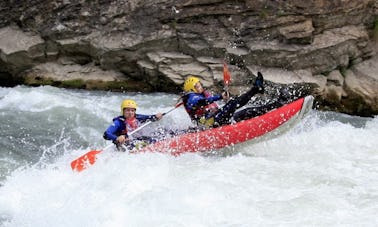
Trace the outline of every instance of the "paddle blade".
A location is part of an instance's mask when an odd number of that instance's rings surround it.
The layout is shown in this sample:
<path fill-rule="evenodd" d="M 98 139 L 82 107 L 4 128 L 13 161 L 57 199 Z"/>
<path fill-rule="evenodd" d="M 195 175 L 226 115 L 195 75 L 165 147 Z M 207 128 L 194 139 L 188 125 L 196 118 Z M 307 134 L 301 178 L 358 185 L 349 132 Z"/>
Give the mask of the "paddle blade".
<path fill-rule="evenodd" d="M 223 73 L 224 85 L 227 86 L 230 84 L 231 80 L 231 76 L 226 63 L 223 63 Z"/>
<path fill-rule="evenodd" d="M 96 159 L 96 155 L 102 151 L 93 150 L 81 156 L 75 160 L 71 162 L 71 166 L 72 170 L 80 172 L 85 169 L 90 165 L 92 165 L 95 163 Z"/>

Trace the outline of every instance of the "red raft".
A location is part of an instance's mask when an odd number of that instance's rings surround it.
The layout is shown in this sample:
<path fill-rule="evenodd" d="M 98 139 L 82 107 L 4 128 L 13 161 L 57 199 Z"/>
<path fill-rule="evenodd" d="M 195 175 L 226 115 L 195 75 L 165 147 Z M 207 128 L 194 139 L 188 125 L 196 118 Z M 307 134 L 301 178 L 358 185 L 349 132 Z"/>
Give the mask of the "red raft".
<path fill-rule="evenodd" d="M 261 140 L 267 138 L 281 134 L 283 130 L 289 129 L 293 125 L 301 120 L 306 113 L 312 108 L 314 98 L 311 95 L 297 100 L 259 116 L 233 124 L 197 132 L 188 133 L 154 143 L 136 151 L 132 150 L 131 153 L 146 152 L 160 152 L 169 153 L 173 155 L 177 155 L 189 152 L 200 152 L 216 150 L 247 142 L 256 142 Z M 75 171 L 81 171 L 94 164 L 98 154 L 103 151 L 93 150 L 79 157 L 71 162 L 71 168 Z M 113 145 L 109 145 L 105 150 Z"/>
<path fill-rule="evenodd" d="M 312 107 L 314 98 L 311 96 L 306 96 L 262 115 L 236 123 L 198 132 L 188 133 L 154 143 L 143 148 L 136 152 L 167 152 L 176 155 L 189 152 L 201 152 L 220 149 L 229 146 L 234 145 L 248 141 L 254 140 L 275 132 L 280 128 L 287 128 L 300 120 Z"/>

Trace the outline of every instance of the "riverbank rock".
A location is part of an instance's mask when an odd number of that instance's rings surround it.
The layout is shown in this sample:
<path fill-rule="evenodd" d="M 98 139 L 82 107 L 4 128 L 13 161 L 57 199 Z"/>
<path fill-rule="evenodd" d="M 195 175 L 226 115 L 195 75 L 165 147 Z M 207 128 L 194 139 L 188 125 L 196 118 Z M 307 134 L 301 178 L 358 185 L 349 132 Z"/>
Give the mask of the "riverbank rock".
<path fill-rule="evenodd" d="M 5 1 L 0 3 L 0 86 L 12 86 L 19 84 L 39 85 L 44 84 L 62 87 L 124 91 L 151 91 L 180 92 L 183 81 L 189 75 L 199 75 L 206 86 L 218 92 L 222 86 L 223 62 L 227 62 L 232 75 L 231 91 L 236 95 L 249 88 L 258 70 L 263 73 L 267 81 L 267 97 L 276 98 L 281 88 L 288 87 L 295 96 L 313 94 L 316 98 L 316 104 L 319 109 L 332 110 L 360 116 L 372 116 L 378 114 L 377 76 L 378 4 L 376 0 L 338 0 L 332 1 L 318 0 L 305 2 L 296 0 L 280 1 L 244 1 L 206 0 L 178 1 L 168 0 L 148 1 L 144 0 L 78 1 L 35 0 L 31 1 Z"/>

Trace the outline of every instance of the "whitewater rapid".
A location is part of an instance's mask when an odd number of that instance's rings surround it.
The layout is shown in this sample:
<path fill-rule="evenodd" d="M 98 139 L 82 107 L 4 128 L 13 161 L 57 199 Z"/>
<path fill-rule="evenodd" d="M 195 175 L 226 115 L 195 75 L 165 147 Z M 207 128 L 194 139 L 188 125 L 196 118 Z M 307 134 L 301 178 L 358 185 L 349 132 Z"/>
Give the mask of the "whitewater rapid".
<path fill-rule="evenodd" d="M 176 157 L 159 153 L 130 154 L 111 152 L 104 152 L 93 167 L 80 173 L 72 172 L 69 164 L 74 159 L 90 150 L 104 147 L 110 144 L 102 139 L 102 134 L 113 118 L 118 115 L 120 102 L 125 98 L 134 98 L 138 103 L 140 113 L 168 112 L 175 104 L 178 96 L 162 93 L 153 94 L 96 92 L 60 89 L 47 86 L 34 88 L 20 86 L 15 88 L 0 88 L 1 137 L 0 142 L 0 225 L 5 227 L 82 226 L 238 226 L 378 226 L 378 220 L 378 118 L 359 118 L 336 113 L 313 110 L 297 125 L 286 133 L 270 140 L 258 143 L 242 145 L 230 150 L 209 155 L 199 154 L 186 154 Z M 184 128 L 191 123 L 181 107 L 168 115 L 159 125 L 167 126 L 172 125 Z"/>

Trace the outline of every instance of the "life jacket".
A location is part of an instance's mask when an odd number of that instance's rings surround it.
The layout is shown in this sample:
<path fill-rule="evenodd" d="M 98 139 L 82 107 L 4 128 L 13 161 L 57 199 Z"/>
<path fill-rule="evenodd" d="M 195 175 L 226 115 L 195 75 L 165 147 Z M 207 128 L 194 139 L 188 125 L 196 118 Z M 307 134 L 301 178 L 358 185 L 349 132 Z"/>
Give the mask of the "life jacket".
<path fill-rule="evenodd" d="M 133 119 L 126 119 L 124 120 L 127 130 L 131 132 L 138 128 L 141 125 L 139 121 L 134 117 Z"/>
<path fill-rule="evenodd" d="M 114 117 L 113 121 L 117 120 L 121 122 L 122 123 L 121 128 L 122 126 L 122 130 L 117 132 L 116 133 L 117 136 L 124 135 L 130 139 L 126 144 L 126 150 L 125 149 L 121 147 L 116 147 L 121 151 L 126 151 L 127 150 L 131 152 L 135 147 L 137 151 L 139 149 L 140 149 L 151 143 L 157 142 L 156 141 L 156 140 L 150 137 L 139 134 L 139 132 L 134 133 L 131 135 L 126 133 L 131 132 L 132 132 L 138 128 L 142 125 L 141 121 L 140 121 L 135 117 L 132 119 L 127 119 L 123 116 L 119 116 L 115 118 Z M 107 139 L 105 133 L 103 138 Z"/>
<path fill-rule="evenodd" d="M 143 124 L 135 117 L 131 119 L 125 119 L 125 117 L 123 123 L 124 121 L 125 127 L 126 129 L 129 133 L 135 130 L 141 126 Z M 143 133 L 141 132 L 136 132 L 129 138 L 138 138 L 143 136 Z"/>
<path fill-rule="evenodd" d="M 123 121 L 124 126 L 122 130 L 116 134 L 118 135 L 116 136 L 125 135 L 127 136 L 128 130 L 127 124 L 126 123 L 126 119 L 122 116 L 118 116 L 120 117 L 114 118 L 120 120 L 122 123 Z"/>
<path fill-rule="evenodd" d="M 203 119 L 206 119 L 211 118 L 212 115 L 219 109 L 218 105 L 214 102 L 207 105 L 196 108 L 196 107 L 189 108 L 186 104 L 187 104 L 189 96 L 192 92 L 183 95 L 182 98 L 185 105 L 185 109 L 188 114 L 191 118 L 193 120 L 202 124 L 203 124 L 204 120 Z M 211 96 L 211 93 L 207 91 L 205 91 L 201 94 L 206 98 L 207 98 Z M 200 121 L 201 118 L 202 120 Z"/>

